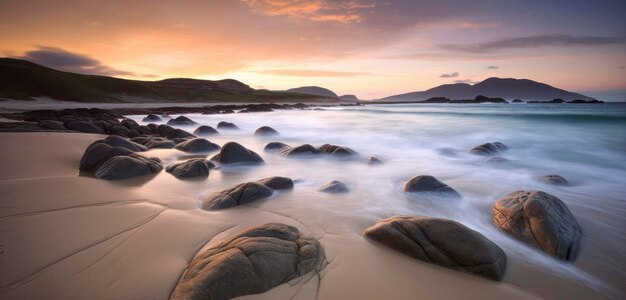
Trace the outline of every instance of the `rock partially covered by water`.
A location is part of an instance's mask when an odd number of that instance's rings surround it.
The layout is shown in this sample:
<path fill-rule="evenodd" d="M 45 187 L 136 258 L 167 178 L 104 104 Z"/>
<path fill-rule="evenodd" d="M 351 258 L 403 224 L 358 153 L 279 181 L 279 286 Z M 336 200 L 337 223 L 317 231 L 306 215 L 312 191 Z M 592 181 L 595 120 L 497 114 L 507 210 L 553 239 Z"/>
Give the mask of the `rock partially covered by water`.
<path fill-rule="evenodd" d="M 223 209 L 245 204 L 257 200 L 271 196 L 273 192 L 271 188 L 261 184 L 252 182 L 242 183 L 218 192 L 216 192 L 208 196 L 203 203 L 203 208 L 209 210 Z"/>
<path fill-rule="evenodd" d="M 493 143 L 487 143 L 480 145 L 472 147 L 469 151 L 470 153 L 478 155 L 496 155 L 502 152 L 503 151 L 507 150 L 508 147 L 507 147 L 503 144 L 499 142 L 495 142 Z"/>
<path fill-rule="evenodd" d="M 335 180 L 328 183 L 321 187 L 319 191 L 327 193 L 336 194 L 343 193 L 347 193 L 350 191 L 349 190 L 348 186 L 344 183 L 340 181 Z"/>
<path fill-rule="evenodd" d="M 170 119 L 167 123 L 168 125 L 175 126 L 187 126 L 196 125 L 197 123 L 187 117 L 183 116 L 180 116 L 174 119 Z"/>
<path fill-rule="evenodd" d="M 277 223 L 268 223 L 239 233 L 227 239 L 199 254 L 192 260 L 172 292 L 170 299 L 229 299 L 241 296 L 266 292 L 274 287 L 310 272 L 318 273 L 326 264 L 324 249 L 316 239 L 304 237 L 296 227 Z"/>
<path fill-rule="evenodd" d="M 287 149 L 291 148 L 291 146 L 281 142 L 270 142 L 264 147 L 264 151 L 267 152 L 281 152 Z"/>
<path fill-rule="evenodd" d="M 180 143 L 174 148 L 184 152 L 194 153 L 209 152 L 218 150 L 222 147 L 205 139 L 201 138 L 195 138 Z"/>
<path fill-rule="evenodd" d="M 140 176 L 146 175 L 158 172 L 162 169 L 162 165 L 159 159 L 153 158 L 148 158 L 137 155 L 131 156 L 115 156 L 109 159 L 105 162 L 96 170 L 95 175 L 97 178 L 111 180 L 125 179 Z"/>
<path fill-rule="evenodd" d="M 486 164 L 492 164 L 497 165 L 495 164 L 500 164 L 510 161 L 507 159 L 499 156 L 495 156 L 489 158 L 484 161 Z"/>
<path fill-rule="evenodd" d="M 274 176 L 274 177 L 265 178 L 257 181 L 256 183 L 258 183 L 266 186 L 275 190 L 289 189 L 293 189 L 294 183 L 292 179 L 287 177 Z"/>
<path fill-rule="evenodd" d="M 354 157 L 359 156 L 357 152 L 347 147 L 340 146 L 329 144 L 324 144 L 318 148 L 318 150 L 324 153 L 330 154 L 334 156 L 345 157 Z"/>
<path fill-rule="evenodd" d="M 280 133 L 271 127 L 267 126 L 261 126 L 263 127 L 259 127 L 254 133 L 255 135 L 264 136 L 272 136 L 277 135 Z"/>
<path fill-rule="evenodd" d="M 537 247 L 559 259 L 572 261 L 576 258 L 582 233 L 580 226 L 565 204 L 557 197 L 541 191 L 516 191 L 499 200 L 494 204 L 492 212 L 494 224 L 503 231 L 524 242 Z"/>
<path fill-rule="evenodd" d="M 569 182 L 563 177 L 557 174 L 551 174 L 549 175 L 545 175 L 540 177 L 540 181 L 541 181 L 547 184 L 554 185 L 569 186 Z"/>
<path fill-rule="evenodd" d="M 413 192 L 432 193 L 438 195 L 452 197 L 462 197 L 457 191 L 440 181 L 434 177 L 429 175 L 420 175 L 412 178 L 405 184 L 404 191 L 407 192 Z"/>
<path fill-rule="evenodd" d="M 189 178 L 202 176 L 205 177 L 209 175 L 210 169 L 215 168 L 215 165 L 209 161 L 204 159 L 198 158 L 196 159 L 190 159 L 186 161 L 178 163 L 173 164 L 166 167 L 166 172 L 170 173 L 178 178 Z"/>
<path fill-rule="evenodd" d="M 210 126 L 204 125 L 203 125 L 194 130 L 193 134 L 201 136 L 212 135 L 218 135 L 219 133 L 217 130 Z"/>
<path fill-rule="evenodd" d="M 368 159 L 368 164 L 371 165 L 379 165 L 383 164 L 383 161 L 373 156 Z"/>
<path fill-rule="evenodd" d="M 132 138 L 131 141 L 139 143 L 149 148 L 150 149 L 156 149 L 154 148 L 163 149 L 170 149 L 175 147 L 176 143 L 168 139 L 163 137 L 151 136 L 140 136 L 138 137 Z"/>
<path fill-rule="evenodd" d="M 158 116 L 153 114 L 149 114 L 145 117 L 144 117 L 142 121 L 145 122 L 162 122 L 163 120 Z"/>
<path fill-rule="evenodd" d="M 502 279 L 506 266 L 506 255 L 502 249 L 481 234 L 455 221 L 437 218 L 418 216 L 397 216 L 382 220 L 365 230 L 365 236 L 410 256 L 420 260 L 456 270 L 470 273 L 498 281 Z"/>
<path fill-rule="evenodd" d="M 223 164 L 244 163 L 251 164 L 257 164 L 265 162 L 256 152 L 250 150 L 235 142 L 227 142 L 221 149 L 220 153 L 211 158 L 211 160 L 216 161 Z"/>
<path fill-rule="evenodd" d="M 283 155 L 287 156 L 306 155 L 313 155 L 318 154 L 321 152 L 319 150 L 311 145 L 307 144 L 306 144 L 291 148 L 288 148 L 283 151 Z"/>
<path fill-rule="evenodd" d="M 233 123 L 224 121 L 222 121 L 218 123 L 217 128 L 220 129 L 238 130 L 240 128 Z"/>

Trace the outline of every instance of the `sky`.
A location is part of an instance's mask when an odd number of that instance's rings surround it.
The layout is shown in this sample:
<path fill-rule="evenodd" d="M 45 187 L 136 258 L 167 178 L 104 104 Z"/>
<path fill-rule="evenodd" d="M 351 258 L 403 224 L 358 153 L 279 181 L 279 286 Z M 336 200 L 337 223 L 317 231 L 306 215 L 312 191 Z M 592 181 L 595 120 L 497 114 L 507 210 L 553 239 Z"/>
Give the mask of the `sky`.
<path fill-rule="evenodd" d="M 235 78 L 255 88 L 277 90 L 313 85 L 329 88 L 339 94 L 355 94 L 362 99 L 374 99 L 401 93 L 424 90 L 438 85 L 458 82 L 473 83 L 492 77 L 527 78 L 592 96 L 626 98 L 626 0 L 558 1 L 459 0 L 455 1 L 389 0 L 376 1 L 364 0 L 142 0 L 65 0 L 0 0 L 0 55 L 28 60 L 62 70 L 144 80 L 156 80 L 175 77 L 210 79 Z"/>

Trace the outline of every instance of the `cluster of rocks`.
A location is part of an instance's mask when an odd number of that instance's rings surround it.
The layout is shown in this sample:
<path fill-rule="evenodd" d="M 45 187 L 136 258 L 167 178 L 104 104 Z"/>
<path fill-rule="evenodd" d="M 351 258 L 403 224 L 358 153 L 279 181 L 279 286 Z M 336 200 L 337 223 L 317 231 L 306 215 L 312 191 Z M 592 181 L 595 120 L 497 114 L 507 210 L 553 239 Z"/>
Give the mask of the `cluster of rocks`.
<path fill-rule="evenodd" d="M 329 144 L 325 144 L 317 148 L 309 144 L 304 144 L 299 146 L 293 147 L 281 142 L 272 142 L 265 145 L 264 151 L 269 152 L 280 152 L 284 156 L 288 157 L 297 156 L 315 156 L 321 154 L 326 154 L 340 158 L 358 158 L 359 154 L 355 151 L 347 147 L 340 146 Z"/>

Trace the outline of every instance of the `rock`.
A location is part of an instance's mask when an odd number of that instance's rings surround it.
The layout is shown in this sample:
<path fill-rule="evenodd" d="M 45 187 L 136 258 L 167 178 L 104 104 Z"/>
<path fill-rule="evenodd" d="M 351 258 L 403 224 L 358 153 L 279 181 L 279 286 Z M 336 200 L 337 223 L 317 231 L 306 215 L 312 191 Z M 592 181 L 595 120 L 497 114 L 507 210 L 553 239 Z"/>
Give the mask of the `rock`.
<path fill-rule="evenodd" d="M 57 130 L 62 130 L 64 131 L 68 129 L 64 126 L 62 122 L 51 120 L 40 120 L 42 121 L 38 121 L 37 124 L 38 126 L 44 129 Z"/>
<path fill-rule="evenodd" d="M 137 126 L 134 130 L 135 130 L 141 134 L 144 135 L 151 135 L 156 133 L 152 130 L 152 128 L 145 125 L 139 125 L 141 126 Z"/>
<path fill-rule="evenodd" d="M 569 182 L 563 177 L 557 174 L 551 174 L 549 175 L 545 175 L 540 177 L 540 181 L 541 181 L 547 184 L 554 185 L 569 186 Z"/>
<path fill-rule="evenodd" d="M 147 147 L 138 143 L 131 141 L 127 140 L 124 138 L 119 136 L 113 135 L 110 136 L 104 139 L 96 141 L 95 142 L 90 145 L 92 145 L 100 143 L 104 143 L 109 145 L 112 146 L 122 147 L 132 151 L 135 152 L 142 151 L 146 151 Z"/>
<path fill-rule="evenodd" d="M 414 192 L 431 193 L 444 196 L 455 197 L 462 197 L 457 191 L 445 184 L 438 180 L 434 177 L 429 175 L 420 175 L 412 178 L 405 184 L 404 191 L 407 192 Z"/>
<path fill-rule="evenodd" d="M 503 231 L 524 242 L 537 247 L 545 252 L 564 260 L 572 261 L 576 258 L 582 233 L 581 228 L 565 204 L 557 197 L 541 191 L 516 191 L 499 200 L 494 204 L 492 212 L 494 224 Z"/>
<path fill-rule="evenodd" d="M 174 132 L 175 130 L 173 127 L 163 124 L 157 126 L 156 131 L 157 134 L 163 137 L 166 137 Z"/>
<path fill-rule="evenodd" d="M 217 128 L 220 129 L 226 129 L 235 130 L 239 130 L 240 128 L 234 124 L 229 122 L 222 121 L 218 123 Z"/>
<path fill-rule="evenodd" d="M 383 164 L 383 160 L 382 162 L 381 160 L 373 156 L 368 159 L 368 164 L 371 165 L 379 165 Z"/>
<path fill-rule="evenodd" d="M 196 159 L 192 159 L 182 162 L 170 165 L 166 167 L 166 172 L 170 173 L 178 178 L 188 178 L 202 176 L 208 176 L 210 169 L 215 168 L 215 165 L 209 161 L 204 159 L 198 158 Z"/>
<path fill-rule="evenodd" d="M 334 145 L 328 144 L 324 144 L 318 148 L 319 151 L 325 153 L 330 154 L 335 156 L 348 157 L 352 157 L 359 156 L 357 152 L 347 147 L 345 147 Z"/>
<path fill-rule="evenodd" d="M 493 143 L 486 143 L 481 145 L 475 146 L 469 150 L 470 153 L 478 155 L 496 155 L 502 152 L 503 151 L 507 150 L 508 147 L 507 147 L 503 144 L 499 142 L 495 142 Z"/>
<path fill-rule="evenodd" d="M 115 147 L 105 143 L 94 143 L 87 148 L 82 157 L 80 161 L 79 170 L 83 171 L 92 172 L 96 170 L 105 162 L 111 158 L 116 156 L 123 155 L 132 155 L 134 152 L 126 148 L 115 146 Z"/>
<path fill-rule="evenodd" d="M 308 144 L 304 144 L 296 147 L 285 149 L 282 154 L 286 156 L 307 155 L 313 155 L 321 153 L 318 149 Z"/>
<path fill-rule="evenodd" d="M 395 216 L 378 222 L 365 230 L 365 236 L 410 256 L 420 260 L 448 268 L 470 273 L 497 281 L 501 280 L 504 274 L 506 266 L 506 256 L 503 250 L 481 234 L 455 221 L 437 218 L 418 216 Z"/>
<path fill-rule="evenodd" d="M 119 125 L 113 125 L 109 131 L 109 134 L 114 135 L 118 135 L 124 137 L 128 137 L 130 130 L 129 131 L 126 127 Z"/>
<path fill-rule="evenodd" d="M 111 180 L 125 179 L 140 176 L 146 175 L 158 172 L 162 169 L 162 163 L 157 159 L 147 158 L 137 155 L 132 156 L 115 156 L 109 159 L 105 162 L 96 170 L 95 175 L 97 178 Z"/>
<path fill-rule="evenodd" d="M 279 133 L 279 132 L 272 128 L 268 126 L 261 126 L 263 127 L 259 127 L 254 133 L 255 135 L 264 136 L 271 136 L 278 135 Z"/>
<path fill-rule="evenodd" d="M 485 160 L 484 162 L 488 164 L 499 164 L 504 163 L 509 161 L 508 159 L 498 156 L 493 156 L 495 157 L 491 157 Z"/>
<path fill-rule="evenodd" d="M 319 191 L 327 193 L 337 194 L 338 193 L 348 193 L 349 191 L 349 187 L 348 189 L 347 185 L 340 181 L 335 180 L 321 187 Z"/>
<path fill-rule="evenodd" d="M 130 140 L 141 144 L 151 149 L 159 148 L 160 149 L 170 149 L 175 147 L 176 145 L 174 142 L 166 138 L 153 136 L 141 136 L 133 138 Z"/>
<path fill-rule="evenodd" d="M 228 142 L 221 149 L 220 153 L 211 158 L 211 160 L 219 162 L 223 164 L 244 163 L 249 163 L 254 164 L 263 163 L 264 161 L 258 154 L 250 150 L 235 142 Z"/>
<path fill-rule="evenodd" d="M 280 142 L 271 142 L 267 144 L 264 149 L 265 152 L 281 152 L 292 147 L 284 143 Z"/>
<path fill-rule="evenodd" d="M 104 134 L 106 133 L 104 129 L 90 122 L 84 121 L 71 120 L 63 122 L 63 126 L 68 129 L 81 132 L 88 133 Z"/>
<path fill-rule="evenodd" d="M 256 183 L 264 185 L 272 189 L 277 190 L 288 189 L 292 189 L 294 185 L 294 183 L 292 179 L 285 177 L 275 176 L 273 177 L 265 178 L 258 181 Z"/>
<path fill-rule="evenodd" d="M 253 201 L 271 196 L 273 192 L 270 188 L 264 185 L 252 182 L 242 183 L 219 192 L 216 192 L 208 196 L 206 200 L 203 203 L 203 208 L 209 210 L 222 209 L 245 204 Z"/>
<path fill-rule="evenodd" d="M 131 119 L 125 119 L 121 121 L 120 124 L 130 130 L 132 130 L 139 126 L 139 124 L 133 120 Z"/>
<path fill-rule="evenodd" d="M 202 138 L 195 138 L 180 143 L 174 148 L 184 152 L 192 153 L 205 152 L 209 152 L 218 150 L 221 148 L 220 146 Z"/>
<path fill-rule="evenodd" d="M 167 124 L 173 126 L 187 126 L 196 125 L 197 123 L 187 117 L 183 116 L 176 117 L 178 118 L 168 120 Z"/>
<path fill-rule="evenodd" d="M 149 114 L 145 117 L 144 117 L 142 121 L 145 122 L 162 122 L 163 120 L 158 116 L 153 114 Z"/>
<path fill-rule="evenodd" d="M 227 239 L 199 254 L 190 262 L 170 296 L 170 299 L 229 299 L 241 296 L 266 292 L 274 287 L 310 272 L 319 273 L 326 264 L 324 249 L 316 239 L 303 237 L 297 228 L 283 224 L 273 223 L 263 225 L 248 229 Z"/>
<path fill-rule="evenodd" d="M 211 126 L 203 125 L 194 130 L 193 134 L 201 136 L 212 135 L 219 135 L 219 132 Z"/>
<path fill-rule="evenodd" d="M 170 131 L 165 137 L 172 140 L 177 139 L 183 139 L 196 138 L 196 136 L 188 132 L 181 129 L 173 129 L 173 131 Z"/>

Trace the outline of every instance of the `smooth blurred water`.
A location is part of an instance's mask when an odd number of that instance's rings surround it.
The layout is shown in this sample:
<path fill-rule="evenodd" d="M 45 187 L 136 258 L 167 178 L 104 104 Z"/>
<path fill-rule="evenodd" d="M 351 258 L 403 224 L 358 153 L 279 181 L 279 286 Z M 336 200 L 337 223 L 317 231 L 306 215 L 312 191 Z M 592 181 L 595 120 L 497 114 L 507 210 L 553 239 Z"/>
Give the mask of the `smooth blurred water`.
<path fill-rule="evenodd" d="M 300 205 L 307 208 L 308 214 L 296 216 L 302 222 L 322 227 L 325 232 L 346 232 L 360 235 L 365 228 L 382 218 L 400 214 L 433 216 L 454 219 L 482 233 L 505 250 L 509 259 L 509 274 L 505 280 L 532 290 L 546 288 L 526 281 L 524 269 L 539 272 L 538 276 L 568 281 L 595 290 L 606 297 L 618 298 L 626 292 L 626 236 L 624 232 L 626 225 L 626 104 L 482 104 L 478 105 L 422 104 L 358 106 L 354 107 L 334 107 L 312 110 L 216 115 L 186 115 L 199 123 L 215 127 L 219 121 L 233 122 L 240 127 L 240 131 L 221 131 L 221 135 L 207 138 L 219 144 L 234 140 L 259 153 L 267 161 L 264 166 L 225 168 L 209 179 L 220 178 L 201 187 L 203 195 L 235 183 L 255 180 L 268 176 L 280 175 L 302 180 L 290 195 L 260 204 L 266 209 L 276 211 L 280 201 L 284 201 L 282 209 Z M 516 190 L 542 190 L 558 197 L 565 202 L 583 228 L 582 249 L 576 263 L 563 263 L 509 237 L 496 229 L 491 222 L 491 207 L 495 201 Z M 264 153 L 263 148 L 269 141 L 280 141 L 294 146 L 306 143 L 316 146 L 328 143 L 350 147 L 360 153 L 362 159 L 355 161 L 338 161 L 328 158 L 286 158 L 276 154 Z M 402 188 L 407 179 L 417 175 L 432 175 L 456 189 L 464 196 L 461 200 L 442 200 L 402 193 Z M 501 155 L 510 161 L 502 164 L 485 164 L 485 157 L 468 154 L 466 150 L 475 145 L 497 141 L 506 144 L 510 149 Z M 317 192 L 318 187 L 332 180 L 340 180 L 349 185 L 351 192 L 344 196 L 327 195 Z M 568 187 L 544 185 L 536 178 L 547 174 L 560 174 L 573 185 Z M 279 136 L 268 138 L 253 136 L 254 129 L 264 125 L 270 126 L 281 132 Z M 380 166 L 368 166 L 365 160 L 370 156 L 375 156 L 386 162 Z M 340 228 L 326 228 L 325 221 L 342 219 Z M 332 204 L 341 201 L 341 210 Z M 450 153 L 455 155 L 442 155 L 442 149 Z M 279 200 L 287 197 L 297 200 Z"/>

